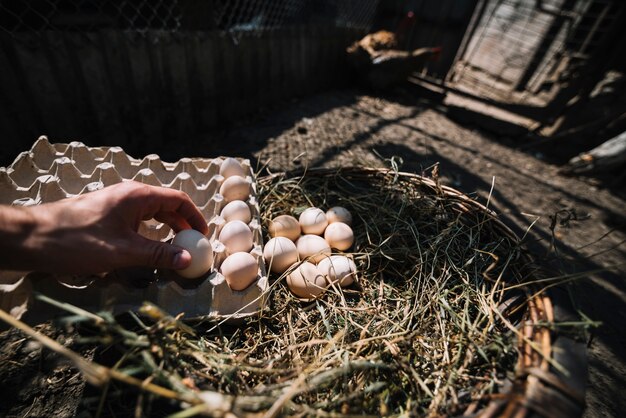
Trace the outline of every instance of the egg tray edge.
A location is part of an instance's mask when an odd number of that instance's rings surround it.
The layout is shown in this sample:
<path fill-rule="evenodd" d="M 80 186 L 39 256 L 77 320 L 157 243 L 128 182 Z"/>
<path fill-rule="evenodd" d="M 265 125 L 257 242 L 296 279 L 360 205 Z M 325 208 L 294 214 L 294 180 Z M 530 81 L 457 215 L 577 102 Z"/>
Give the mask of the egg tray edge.
<path fill-rule="evenodd" d="M 0 272 L 0 307 L 18 318 L 33 322 L 47 319 L 58 313 L 58 309 L 36 299 L 33 294 L 40 293 L 60 302 L 66 302 L 91 311 L 108 310 L 118 313 L 128 310 L 137 310 L 146 300 L 154 303 L 172 315 L 184 314 L 184 319 L 195 320 L 206 319 L 236 321 L 258 314 L 264 307 L 264 294 L 267 288 L 267 276 L 262 255 L 263 240 L 260 228 L 260 212 L 256 195 L 256 181 L 248 160 L 237 159 L 249 172 L 251 183 L 251 197 L 248 201 L 257 230 L 253 232 L 255 247 L 250 251 L 259 262 L 259 271 L 256 282 L 242 291 L 231 291 L 220 273 L 214 270 L 199 280 L 182 279 L 172 272 L 147 269 L 128 269 L 90 277 L 55 276 L 38 273 L 12 272 Z M 219 198 L 215 175 L 224 157 L 210 158 L 184 158 L 175 163 L 162 162 L 158 156 L 152 154 L 140 159 L 131 158 L 118 147 L 88 147 L 79 142 L 64 144 L 50 144 L 43 135 L 34 144 L 30 151 L 21 153 L 8 168 L 0 168 L 0 196 L 2 204 L 40 204 L 87 192 L 123 181 L 131 180 L 187 191 L 200 208 L 210 228 L 209 238 L 214 239 L 218 228 L 211 224 L 224 203 Z M 167 226 L 153 221 L 142 224 L 139 232 L 146 237 L 163 241 L 169 240 L 173 235 Z M 60 184 L 69 184 L 68 177 L 79 180 L 81 184 L 72 186 L 75 193 L 68 193 Z M 16 165 L 22 176 L 19 186 L 10 176 L 16 173 Z M 10 197 L 20 196 L 17 202 L 7 202 L 7 197 L 12 190 Z M 124 166 L 123 170 L 117 171 L 116 162 Z M 86 185 L 99 182 L 98 187 L 90 188 Z M 197 184 L 190 172 L 194 173 L 199 180 Z M 103 171 L 108 178 L 102 183 Z M 107 158 L 117 161 L 102 161 Z"/>

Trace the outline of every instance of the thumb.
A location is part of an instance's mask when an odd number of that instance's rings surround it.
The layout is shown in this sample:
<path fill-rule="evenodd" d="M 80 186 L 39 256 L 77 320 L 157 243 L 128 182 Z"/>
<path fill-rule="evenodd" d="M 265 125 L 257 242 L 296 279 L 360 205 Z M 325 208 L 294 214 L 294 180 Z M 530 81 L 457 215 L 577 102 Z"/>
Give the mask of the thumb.
<path fill-rule="evenodd" d="M 183 269 L 190 265 L 191 261 L 191 254 L 186 250 L 181 247 L 171 244 L 152 240 L 139 236 L 139 239 L 133 247 L 133 253 L 136 262 L 144 266 L 178 270 Z"/>

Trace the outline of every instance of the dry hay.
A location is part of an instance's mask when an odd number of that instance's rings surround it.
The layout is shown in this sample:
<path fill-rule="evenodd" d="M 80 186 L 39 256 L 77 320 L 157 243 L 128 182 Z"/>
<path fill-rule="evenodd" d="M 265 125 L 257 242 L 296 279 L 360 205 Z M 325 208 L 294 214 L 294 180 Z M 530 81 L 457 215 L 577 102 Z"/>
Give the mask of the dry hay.
<path fill-rule="evenodd" d="M 256 343 L 238 349 L 265 370 L 261 376 L 247 375 L 245 380 L 252 393 L 275 396 L 287 386 L 292 393 L 289 405 L 293 411 L 308 409 L 377 415 L 411 413 L 419 415 L 430 413 L 458 414 L 473 402 L 498 391 L 510 375 L 517 358 L 516 334 L 506 327 L 498 314 L 515 292 L 505 292 L 505 286 L 522 281 L 520 250 L 511 234 L 503 234 L 488 212 L 469 205 L 466 197 L 449 193 L 435 183 L 416 182 L 417 176 L 396 175 L 392 172 L 356 169 L 337 172 L 323 170 L 291 178 L 276 177 L 261 183 L 264 224 L 279 213 L 297 215 L 308 206 L 327 208 L 338 205 L 348 208 L 354 216 L 355 247 L 352 252 L 359 272 L 358 284 L 348 289 L 334 287 L 314 303 L 301 304 L 290 294 L 280 277 L 272 286 L 269 309 L 255 327 L 242 331 L 242 335 Z"/>
<path fill-rule="evenodd" d="M 142 312 L 155 322 L 133 316 L 138 326 L 130 332 L 106 315 L 100 315 L 91 338 L 101 344 L 115 345 L 124 352 L 109 377 L 140 386 L 156 395 L 183 400 L 193 406 L 175 416 L 182 417 L 209 410 L 213 416 L 229 410 L 240 416 L 262 413 L 266 416 L 348 416 L 426 416 L 459 415 L 480 410 L 514 385 L 516 363 L 548 369 L 549 336 L 537 322 L 550 319 L 549 308 L 522 284 L 534 274 L 514 235 L 485 208 L 464 195 L 414 175 L 371 169 L 347 169 L 339 171 L 317 170 L 294 177 L 279 175 L 259 179 L 259 189 L 264 227 L 276 214 L 296 215 L 310 205 L 326 209 L 337 204 L 348 208 L 354 216 L 355 245 L 352 251 L 358 270 L 358 283 L 346 289 L 332 287 L 319 299 L 303 304 L 288 291 L 283 277 L 272 276 L 265 309 L 259 317 L 237 326 L 202 324 L 192 329 L 148 304 Z M 521 334 L 514 325 L 530 318 L 534 323 Z M 73 319 L 94 322 L 94 317 L 76 310 Z"/>

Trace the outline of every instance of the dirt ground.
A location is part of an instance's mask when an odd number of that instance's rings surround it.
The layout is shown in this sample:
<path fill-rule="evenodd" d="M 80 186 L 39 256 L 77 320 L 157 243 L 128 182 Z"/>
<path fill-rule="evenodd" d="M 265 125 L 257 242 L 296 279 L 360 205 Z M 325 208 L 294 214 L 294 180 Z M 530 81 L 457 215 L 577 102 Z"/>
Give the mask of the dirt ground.
<path fill-rule="evenodd" d="M 618 416 L 626 409 L 626 399 L 622 396 L 626 387 L 626 336 L 622 330 L 626 319 L 626 287 L 624 280 L 626 253 L 626 196 L 605 187 L 597 180 L 561 176 L 556 165 L 548 163 L 542 156 L 514 150 L 516 142 L 512 139 L 494 137 L 473 127 L 456 123 L 446 113 L 445 108 L 402 95 L 401 98 L 375 98 L 358 91 L 343 90 L 329 92 L 285 104 L 237 127 L 198 138 L 193 144 L 181 145 L 176 153 L 191 156 L 209 156 L 226 155 L 253 158 L 272 172 L 306 167 L 360 165 L 387 167 L 398 163 L 400 170 L 429 174 L 436 163 L 445 183 L 475 197 L 497 212 L 539 255 L 551 257 L 557 252 L 560 261 L 550 263 L 568 272 L 592 271 L 569 285 L 575 292 L 575 308 L 591 321 L 600 325 L 592 328 L 588 343 L 589 379 L 586 392 L 587 408 L 585 414 L 587 418 Z M 39 364 L 40 379 L 53 379 L 55 371 L 46 365 L 45 356 L 22 352 L 27 343 L 6 332 L 0 335 L 0 381 L 6 390 L 8 377 L 14 376 L 6 364 L 34 356 L 30 364 Z M 29 401 L 35 406 L 38 398 L 4 397 L 8 393 L 1 391 L 0 416 L 43 416 L 27 409 Z M 68 372 L 55 386 L 69 388 L 76 375 Z M 550 230 L 551 218 L 558 212 L 560 216 L 553 235 Z M 18 348 L 8 350 L 9 343 Z"/>
<path fill-rule="evenodd" d="M 586 418 L 620 416 L 626 408 L 626 399 L 622 396 L 626 386 L 626 335 L 623 331 L 626 320 L 626 198 L 608 178 L 601 182 L 595 179 L 567 177 L 559 174 L 559 167 L 550 163 L 539 153 L 525 153 L 514 149 L 520 143 L 510 138 L 498 138 L 474 127 L 457 123 L 448 116 L 445 108 L 410 98 L 377 98 L 353 91 L 335 91 L 291 103 L 266 117 L 205 141 L 206 155 L 244 155 L 265 164 L 270 171 L 282 171 L 306 167 L 359 165 L 390 167 L 392 160 L 400 165 L 400 170 L 429 175 L 434 164 L 438 164 L 445 183 L 477 198 L 501 215 L 502 219 L 540 256 L 551 260 L 550 265 L 568 273 L 594 271 L 583 275 L 570 286 L 576 296 L 574 308 L 599 325 L 590 329 L 588 348 L 589 378 L 586 393 Z M 551 217 L 558 213 L 558 220 L 552 240 Z"/>

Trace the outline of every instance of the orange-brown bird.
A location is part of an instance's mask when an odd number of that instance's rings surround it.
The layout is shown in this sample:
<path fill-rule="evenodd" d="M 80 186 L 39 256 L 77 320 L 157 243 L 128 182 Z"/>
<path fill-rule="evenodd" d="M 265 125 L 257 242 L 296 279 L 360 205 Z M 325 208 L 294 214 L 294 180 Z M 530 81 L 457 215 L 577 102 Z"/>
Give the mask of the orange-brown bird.
<path fill-rule="evenodd" d="M 395 33 L 383 30 L 369 34 L 347 48 L 348 59 L 361 81 L 376 89 L 384 89 L 404 82 L 414 72 L 418 71 L 429 61 L 435 61 L 440 57 L 441 48 L 421 48 L 410 51 L 400 50 L 399 45 L 407 43 L 407 33 L 416 21 L 415 15 L 410 11 L 398 26 Z"/>

